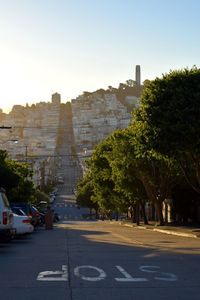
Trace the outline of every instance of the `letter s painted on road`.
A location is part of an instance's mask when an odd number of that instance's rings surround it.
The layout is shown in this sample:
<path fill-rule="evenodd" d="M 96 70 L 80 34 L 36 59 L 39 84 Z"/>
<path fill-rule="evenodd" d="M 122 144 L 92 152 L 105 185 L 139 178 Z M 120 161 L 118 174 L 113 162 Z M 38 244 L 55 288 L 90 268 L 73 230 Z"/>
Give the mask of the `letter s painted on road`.
<path fill-rule="evenodd" d="M 160 272 L 160 267 L 156 266 L 140 266 L 140 271 L 148 273 L 157 273 L 157 274 L 154 278 L 155 280 L 166 281 L 177 281 L 177 277 L 176 275 L 172 273 Z"/>

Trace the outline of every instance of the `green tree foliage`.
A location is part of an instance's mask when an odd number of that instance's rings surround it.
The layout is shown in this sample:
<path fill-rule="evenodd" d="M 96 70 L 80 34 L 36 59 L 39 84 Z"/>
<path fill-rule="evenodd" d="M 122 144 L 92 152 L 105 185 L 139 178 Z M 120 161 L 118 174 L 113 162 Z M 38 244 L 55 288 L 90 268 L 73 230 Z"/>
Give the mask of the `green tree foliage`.
<path fill-rule="evenodd" d="M 38 189 L 36 189 L 34 194 L 35 196 L 34 202 L 33 202 L 36 206 L 40 205 L 41 201 L 42 202 L 49 204 L 50 200 L 48 195 L 44 192 Z"/>
<path fill-rule="evenodd" d="M 132 207 L 138 212 L 139 204 L 142 209 L 145 218 L 145 211 L 144 207 L 147 199 L 155 205 L 160 225 L 164 224 L 162 212 L 163 203 L 165 199 L 171 197 L 171 191 L 177 181 L 179 174 L 179 170 L 175 160 L 169 158 L 151 151 L 138 153 L 138 141 L 136 137 L 137 132 L 134 125 L 133 125 L 124 130 L 118 130 L 99 144 L 94 151 L 92 156 L 87 162 L 90 174 L 89 181 L 86 177 L 81 183 L 81 188 L 79 193 L 79 197 L 89 195 L 88 199 L 97 202 L 100 208 L 105 211 L 125 212 L 128 208 Z"/>
<path fill-rule="evenodd" d="M 164 200 L 171 197 L 171 193 L 172 189 L 176 184 L 178 179 L 179 174 L 178 169 L 176 162 L 166 157 L 160 155 L 160 156 L 149 153 L 145 158 L 144 156 L 140 159 L 138 159 L 137 169 L 138 171 L 139 177 L 143 184 L 147 194 L 148 198 L 155 206 L 160 225 L 164 224 L 162 209 Z"/>
<path fill-rule="evenodd" d="M 143 213 L 145 223 L 147 223 L 147 220 L 145 212 L 145 203 L 147 199 L 146 192 L 142 183 L 138 175 L 138 172 L 136 166 L 136 159 L 134 151 L 134 147 L 131 143 L 131 139 L 132 135 L 129 129 L 119 130 L 114 132 L 110 138 L 112 146 L 112 151 L 108 157 L 110 165 L 112 169 L 112 178 L 115 183 L 115 189 L 121 196 L 121 201 L 126 208 L 132 211 L 134 210 L 133 220 L 139 224 L 139 206 L 141 206 Z"/>
<path fill-rule="evenodd" d="M 31 176 L 31 172 L 28 167 L 29 166 L 25 163 L 21 163 L 13 160 L 8 159 L 6 151 L 4 151 L 0 150 L 0 180 L 1 186 L 5 188 L 7 192 L 8 197 L 11 202 L 17 202 L 21 201 L 26 202 L 33 200 L 34 190 L 33 182 L 29 179 Z"/>
<path fill-rule="evenodd" d="M 136 85 L 136 81 L 135 81 L 131 79 L 127 80 L 126 81 L 127 86 L 132 87 Z"/>
<path fill-rule="evenodd" d="M 0 183 L 1 187 L 4 187 L 7 191 L 13 188 L 14 187 L 16 187 L 20 179 L 19 174 L 13 172 L 13 168 L 11 164 L 9 164 L 7 154 L 7 152 L 3 150 L 0 150 Z"/>
<path fill-rule="evenodd" d="M 155 205 L 160 224 L 164 223 L 162 212 L 163 203 L 166 198 L 171 198 L 172 190 L 178 183 L 183 181 L 180 170 L 187 180 L 194 188 L 200 192 L 200 156 L 199 152 L 200 140 L 200 71 L 195 67 L 190 70 L 171 71 L 169 74 L 164 75 L 161 79 L 157 78 L 153 81 L 145 81 L 144 86 L 144 90 L 141 99 L 141 106 L 133 114 L 132 124 L 125 131 L 117 131 L 97 146 L 88 164 L 93 181 L 93 195 L 100 206 L 108 210 L 123 210 L 123 208 L 138 203 L 144 203 L 146 198 Z M 124 83 L 119 88 L 123 93 L 128 87 Z"/>
<path fill-rule="evenodd" d="M 121 189 L 124 193 L 128 193 L 129 199 L 137 204 L 139 203 L 144 210 L 144 204 L 147 199 L 152 202 L 155 206 L 160 225 L 164 223 L 162 212 L 163 203 L 165 199 L 171 196 L 171 191 L 178 179 L 179 174 L 179 170 L 175 160 L 157 154 L 149 151 L 138 153 L 138 145 L 136 137 L 135 126 L 131 125 L 127 130 L 116 132 L 113 135 L 113 161 L 112 163 L 114 180 L 117 187 Z"/>
<path fill-rule="evenodd" d="M 111 177 L 111 168 L 108 161 L 107 156 L 108 152 L 113 150 L 109 142 L 109 138 L 101 142 L 96 148 L 92 156 L 88 161 L 87 163 L 89 167 L 93 181 L 93 189 L 95 197 L 95 199 L 98 203 L 99 207 L 104 210 L 111 211 L 115 209 L 114 201 L 115 201 L 116 196 L 114 193 L 114 183 Z"/>
<path fill-rule="evenodd" d="M 172 71 L 161 78 L 157 78 L 152 81 L 146 83 L 141 99 L 141 106 L 135 115 L 135 122 L 137 125 L 137 137 L 140 144 L 140 151 L 144 149 L 152 149 L 159 153 L 175 158 L 179 163 L 186 178 L 195 189 L 200 193 L 200 155 L 199 151 L 200 147 L 200 70 L 195 67 L 191 69 Z"/>
<path fill-rule="evenodd" d="M 93 201 L 92 200 L 93 194 L 94 196 L 92 177 L 90 176 L 90 172 L 89 172 L 85 174 L 85 175 L 79 182 L 77 186 L 76 201 L 79 206 L 93 208 L 96 210 L 98 209 L 98 205 L 97 202 Z"/>

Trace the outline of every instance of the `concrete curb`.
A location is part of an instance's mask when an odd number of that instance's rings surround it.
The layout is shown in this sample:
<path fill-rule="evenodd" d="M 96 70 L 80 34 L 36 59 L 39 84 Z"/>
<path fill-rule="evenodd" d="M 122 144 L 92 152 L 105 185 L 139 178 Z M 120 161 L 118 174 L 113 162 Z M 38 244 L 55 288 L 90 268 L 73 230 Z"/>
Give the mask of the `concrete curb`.
<path fill-rule="evenodd" d="M 200 236 L 193 233 L 190 233 L 186 232 L 163 229 L 156 228 L 152 228 L 145 226 L 136 226 L 136 225 L 123 222 L 110 221 L 110 223 L 114 224 L 113 223 L 128 227 L 139 229 L 144 229 L 149 230 L 166 234 L 170 235 L 174 235 L 179 236 L 193 238 L 199 238 Z"/>
<path fill-rule="evenodd" d="M 181 236 L 184 237 L 197 238 L 199 237 L 195 234 L 183 232 L 179 232 L 173 231 L 162 229 L 158 229 L 154 228 L 153 231 L 155 231 L 171 235 Z"/>

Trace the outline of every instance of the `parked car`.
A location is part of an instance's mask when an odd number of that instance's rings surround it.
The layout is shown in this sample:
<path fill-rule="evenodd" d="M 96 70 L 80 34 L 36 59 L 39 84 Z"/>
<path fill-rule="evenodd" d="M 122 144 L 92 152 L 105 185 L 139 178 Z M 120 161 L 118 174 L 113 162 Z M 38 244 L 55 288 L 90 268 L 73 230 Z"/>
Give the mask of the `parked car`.
<path fill-rule="evenodd" d="M 10 207 L 9 201 L 8 201 L 5 190 L 2 188 L 0 188 L 0 239 L 10 239 L 15 234 L 15 230 L 13 227 L 13 213 Z"/>
<path fill-rule="evenodd" d="M 40 225 L 41 223 L 40 213 L 39 212 L 35 207 L 28 203 L 22 202 L 14 202 L 16 203 L 11 203 L 11 207 L 14 208 L 12 207 L 17 207 L 24 211 L 24 212 L 27 216 L 31 217 L 31 224 L 34 226 Z"/>
<path fill-rule="evenodd" d="M 14 213 L 13 214 L 13 227 L 15 228 L 16 234 L 16 235 L 20 235 L 30 233 L 32 233 L 34 229 L 33 225 L 31 223 L 31 218 L 25 215 L 18 215 Z"/>
<path fill-rule="evenodd" d="M 39 225 L 43 224 L 42 223 L 41 217 L 42 219 L 41 213 L 35 206 L 31 206 L 31 211 L 32 219 L 34 220 L 35 224 L 34 226 Z"/>
<path fill-rule="evenodd" d="M 12 212 L 18 215 L 22 216 L 26 216 L 25 212 L 19 207 L 12 207 L 11 210 L 12 208 Z M 32 218 L 30 217 L 29 217 L 30 219 Z"/>

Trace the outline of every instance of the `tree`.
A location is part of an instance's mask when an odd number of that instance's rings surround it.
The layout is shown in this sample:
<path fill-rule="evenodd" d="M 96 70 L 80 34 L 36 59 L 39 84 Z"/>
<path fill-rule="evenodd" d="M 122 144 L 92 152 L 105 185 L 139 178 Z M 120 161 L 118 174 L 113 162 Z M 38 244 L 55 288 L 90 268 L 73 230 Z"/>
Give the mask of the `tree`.
<path fill-rule="evenodd" d="M 34 190 L 33 182 L 28 178 L 31 177 L 31 172 L 29 169 L 27 164 L 8 159 L 8 157 L 6 151 L 4 151 L 0 150 L 0 181 L 2 186 L 6 189 L 8 197 L 11 202 L 18 202 L 20 201 L 25 202 L 32 201 L 34 197 L 34 193 L 35 189 Z"/>
<path fill-rule="evenodd" d="M 154 151 L 146 151 L 145 146 L 138 142 L 138 135 L 140 127 L 134 120 L 133 124 L 128 128 L 130 141 L 129 142 L 132 148 L 132 152 L 131 159 L 135 169 L 135 175 L 142 183 L 145 189 L 148 198 L 155 206 L 160 226 L 164 224 L 162 209 L 164 200 L 171 196 L 171 191 L 175 184 L 176 184 L 180 174 L 178 166 L 175 160 L 164 155 L 158 154 Z"/>
<path fill-rule="evenodd" d="M 144 158 L 138 159 L 137 168 L 139 171 L 139 177 L 143 184 L 147 194 L 149 200 L 154 204 L 156 209 L 159 222 L 160 226 L 164 224 L 163 212 L 163 203 L 166 198 L 171 198 L 171 194 L 172 188 L 176 185 L 178 176 L 179 176 L 178 168 L 175 161 L 161 155 L 157 155 L 153 153 L 148 153 Z"/>
<path fill-rule="evenodd" d="M 99 144 L 95 149 L 91 158 L 87 162 L 93 181 L 94 194 L 92 198 L 97 202 L 101 210 L 105 212 L 110 213 L 114 211 L 119 212 L 124 210 L 123 202 L 121 200 L 122 196 L 115 188 L 115 183 L 112 178 L 112 169 L 109 162 L 108 155 L 112 150 L 112 146 L 111 141 L 109 136 Z"/>
<path fill-rule="evenodd" d="M 6 189 L 6 191 L 10 190 L 11 188 L 16 187 L 20 179 L 20 178 L 19 174 L 15 173 L 11 165 L 9 165 L 8 159 L 7 152 L 3 150 L 0 150 L 0 178 L 1 186 Z"/>
<path fill-rule="evenodd" d="M 171 72 L 146 84 L 141 99 L 141 106 L 135 115 L 135 122 L 137 123 L 138 133 L 137 138 L 142 148 L 156 151 L 158 153 L 166 155 L 176 159 L 178 162 L 186 179 L 194 189 L 200 193 L 200 154 L 199 150 L 200 144 L 200 69 L 194 67 L 191 69 L 185 69 Z"/>
<path fill-rule="evenodd" d="M 115 190 L 122 195 L 121 200 L 122 204 L 128 209 L 130 209 L 135 212 L 132 216 L 134 221 L 139 225 L 139 207 L 141 206 L 144 218 L 144 222 L 147 224 L 148 222 L 146 217 L 145 208 L 145 203 L 147 199 L 147 195 L 143 185 L 138 175 L 139 174 L 137 168 L 136 163 L 137 159 L 134 153 L 134 147 L 131 143 L 131 135 L 128 128 L 124 130 L 118 130 L 113 133 L 111 137 L 112 151 L 111 155 L 107 155 L 112 169 L 112 178 L 115 183 Z"/>
<path fill-rule="evenodd" d="M 38 206 L 42 203 L 41 202 L 45 203 L 45 205 L 50 203 L 50 199 L 48 195 L 44 192 L 38 189 L 36 189 L 34 194 L 35 196 L 34 204 L 37 206 Z"/>
<path fill-rule="evenodd" d="M 124 83 L 120 83 L 118 88 L 119 90 L 123 90 L 126 89 L 127 85 Z"/>
<path fill-rule="evenodd" d="M 144 217 L 145 215 L 144 205 L 147 198 L 155 205 L 160 226 L 164 224 L 162 212 L 163 204 L 164 200 L 170 196 L 172 187 L 177 183 L 178 169 L 175 161 L 154 152 L 138 152 L 138 143 L 136 138 L 135 126 L 133 125 L 128 128 L 129 129 L 116 131 L 110 136 L 101 142 L 96 148 L 92 156 L 88 162 L 88 166 L 90 171 L 93 182 L 93 190 L 94 192 L 93 199 L 98 202 L 99 207 L 107 211 L 115 211 L 119 212 L 126 211 L 130 206 L 135 208 L 137 213 L 137 223 L 139 223 L 139 204 L 142 208 Z"/>
<path fill-rule="evenodd" d="M 131 79 L 127 80 L 126 79 L 126 83 L 128 87 L 132 87 L 136 85 L 136 81 L 135 81 Z"/>
<path fill-rule="evenodd" d="M 195 191 L 192 187 L 185 182 L 180 182 L 179 184 L 175 186 L 172 192 L 173 200 L 172 214 L 173 212 L 174 214 L 174 219 L 175 219 L 180 223 L 186 224 L 189 222 L 195 224 L 199 223 L 198 222 L 198 214 L 200 202 L 200 194 Z"/>
<path fill-rule="evenodd" d="M 77 186 L 76 201 L 79 206 L 85 207 L 89 207 L 91 211 L 91 209 L 95 209 L 96 213 L 96 217 L 97 216 L 98 210 L 98 203 L 92 200 L 92 198 L 94 194 L 92 178 L 90 175 L 90 172 L 87 172 L 84 176 L 79 182 Z"/>

